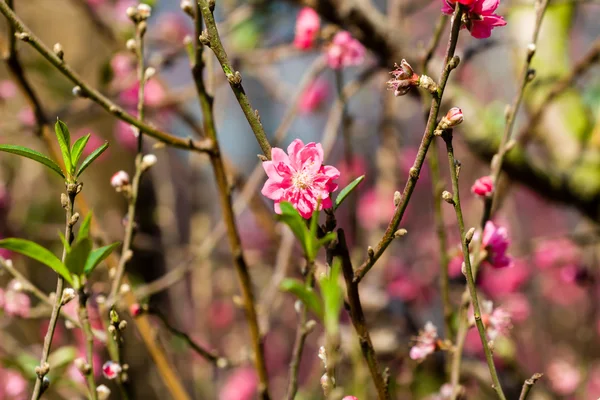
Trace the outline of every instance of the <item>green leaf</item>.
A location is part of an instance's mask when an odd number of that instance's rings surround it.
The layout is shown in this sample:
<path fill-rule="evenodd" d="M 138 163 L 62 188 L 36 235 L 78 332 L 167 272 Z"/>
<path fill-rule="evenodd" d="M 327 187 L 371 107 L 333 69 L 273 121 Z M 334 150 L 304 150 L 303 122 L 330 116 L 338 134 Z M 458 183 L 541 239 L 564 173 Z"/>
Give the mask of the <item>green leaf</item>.
<path fill-rule="evenodd" d="M 16 238 L 8 238 L 6 239 L 0 240 L 0 248 L 4 248 L 19 253 L 36 260 L 48 266 L 63 277 L 67 281 L 72 284 L 72 278 L 67 268 L 53 253 L 41 246 L 33 242 L 24 239 Z"/>
<path fill-rule="evenodd" d="M 109 147 L 109 143 L 105 142 L 103 145 L 93 151 L 82 163 L 75 177 L 79 177 L 85 169 Z"/>
<path fill-rule="evenodd" d="M 76 348 L 72 346 L 64 346 L 59 348 L 50 354 L 48 358 L 48 362 L 52 367 L 54 369 L 59 369 L 67 366 L 77 358 L 78 353 Z"/>
<path fill-rule="evenodd" d="M 304 219 L 290 203 L 286 202 L 280 202 L 281 213 L 278 218 L 283 222 L 288 225 L 302 245 L 304 252 L 309 261 L 314 261 L 314 254 L 311 234 L 307 227 Z"/>
<path fill-rule="evenodd" d="M 364 179 L 366 175 L 362 175 L 354 180 L 343 189 L 342 189 L 338 195 L 335 200 L 334 210 L 336 210 L 341 204 L 356 188 Z"/>
<path fill-rule="evenodd" d="M 36 161 L 48 167 L 57 173 L 63 178 L 65 178 L 65 176 L 59 165 L 49 158 L 42 154 L 34 150 L 25 147 L 13 145 L 0 145 L 0 151 L 16 154 Z"/>
<path fill-rule="evenodd" d="M 74 245 L 72 245 L 71 250 L 67 255 L 65 259 L 65 264 L 67 268 L 71 274 L 79 276 L 84 272 L 84 268 L 86 264 L 87 260 L 92 248 L 92 243 L 90 239 L 85 237 L 77 240 Z"/>
<path fill-rule="evenodd" d="M 55 131 L 61 151 L 66 170 L 70 176 L 73 171 L 73 167 L 71 162 L 70 141 L 70 133 L 66 125 L 61 120 L 57 120 L 55 127 Z"/>
<path fill-rule="evenodd" d="M 341 267 L 340 262 L 337 258 L 331 269 L 330 275 L 320 279 L 320 285 L 324 306 L 324 314 L 323 319 L 325 328 L 328 334 L 333 335 L 337 335 L 339 328 L 339 317 L 341 309 L 343 305 L 343 292 L 338 282 Z"/>
<path fill-rule="evenodd" d="M 85 276 L 91 274 L 96 267 L 105 259 L 111 254 L 114 249 L 120 245 L 120 242 L 116 242 L 111 244 L 97 249 L 92 251 L 89 256 L 85 265 L 84 272 Z"/>
<path fill-rule="evenodd" d="M 90 226 L 91 226 L 92 212 L 89 212 L 86 217 L 83 221 L 80 227 L 78 232 L 77 239 L 78 241 L 83 239 L 84 238 L 89 238 Z"/>
<path fill-rule="evenodd" d="M 317 240 L 316 244 L 315 246 L 317 250 L 321 247 L 325 245 L 331 241 L 337 238 L 337 234 L 334 232 L 330 232 L 323 237 Z"/>
<path fill-rule="evenodd" d="M 287 278 L 282 281 L 279 288 L 283 291 L 289 292 L 293 294 L 301 300 L 306 306 L 310 310 L 318 317 L 321 319 L 323 318 L 323 309 L 318 297 L 316 293 L 312 289 L 308 287 L 302 282 L 296 279 Z"/>
<path fill-rule="evenodd" d="M 80 158 L 92 134 L 88 134 L 76 140 L 71 149 L 71 157 L 72 169 L 73 167 L 72 174 L 77 167 Z"/>

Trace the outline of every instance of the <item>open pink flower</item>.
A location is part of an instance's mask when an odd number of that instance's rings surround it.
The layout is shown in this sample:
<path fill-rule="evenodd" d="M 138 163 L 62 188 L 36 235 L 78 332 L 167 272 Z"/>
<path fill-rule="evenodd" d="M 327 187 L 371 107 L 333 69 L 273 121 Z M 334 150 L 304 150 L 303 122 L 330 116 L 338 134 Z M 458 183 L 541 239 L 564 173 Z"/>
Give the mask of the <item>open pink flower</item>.
<path fill-rule="evenodd" d="M 317 203 L 321 200 L 320 209 L 333 207 L 329 194 L 337 189 L 338 185 L 332 181 L 339 179 L 340 173 L 335 167 L 323 165 L 323 150 L 321 144 L 312 142 L 305 145 L 300 139 L 296 139 L 288 146 L 288 155 L 281 148 L 272 148 L 272 161 L 263 161 L 263 167 L 267 173 L 268 179 L 260 192 L 265 196 L 275 201 L 275 212 L 281 213 L 279 203 L 283 201 L 290 202 L 299 212 L 303 218 L 310 218 L 317 207 Z"/>
<path fill-rule="evenodd" d="M 465 14 L 467 16 L 465 26 L 470 32 L 473 37 L 480 39 L 491 37 L 491 32 L 493 28 L 506 25 L 506 22 L 501 15 L 494 14 L 499 5 L 499 0 L 458 0 L 458 2 L 467 6 L 467 10 Z M 449 15 L 453 13 L 456 0 L 443 0 L 442 12 Z"/>
<path fill-rule="evenodd" d="M 419 332 L 419 336 L 415 339 L 416 343 L 410 350 L 409 354 L 410 358 L 419 362 L 424 360 L 428 355 L 433 353 L 436 349 L 436 344 L 438 336 L 436 326 L 431 323 L 432 322 L 427 322 L 423 330 Z"/>
<path fill-rule="evenodd" d="M 485 226 L 483 233 L 482 244 L 487 252 L 487 256 L 486 260 L 493 268 L 500 268 L 511 267 L 513 264 L 511 257 L 506 254 L 507 249 L 510 242 L 507 231 L 505 227 L 496 226 L 492 221 L 488 221 Z"/>
<path fill-rule="evenodd" d="M 312 8 L 306 7 L 299 12 L 296 22 L 295 31 L 294 46 L 301 50 L 306 50 L 312 47 L 317 37 L 320 26 L 320 17 Z"/>
<path fill-rule="evenodd" d="M 354 66 L 359 65 L 363 62 L 365 54 L 365 49 L 361 43 L 352 37 L 350 33 L 346 31 L 341 31 L 336 34 L 327 49 L 327 64 L 333 69 L 340 69 L 347 66 Z"/>

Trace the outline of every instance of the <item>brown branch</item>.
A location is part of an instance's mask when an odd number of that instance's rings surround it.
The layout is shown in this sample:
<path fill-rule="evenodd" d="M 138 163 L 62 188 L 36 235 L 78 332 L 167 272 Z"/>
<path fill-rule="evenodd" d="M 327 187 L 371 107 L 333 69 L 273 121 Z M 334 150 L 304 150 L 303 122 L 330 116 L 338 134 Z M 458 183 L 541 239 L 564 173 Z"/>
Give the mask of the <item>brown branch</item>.
<path fill-rule="evenodd" d="M 532 377 L 526 380 L 525 381 L 523 385 L 521 393 L 519 397 L 519 400 L 524 400 L 528 397 L 529 393 L 533 386 L 543 375 L 544 374 L 539 373 L 535 373 Z"/>

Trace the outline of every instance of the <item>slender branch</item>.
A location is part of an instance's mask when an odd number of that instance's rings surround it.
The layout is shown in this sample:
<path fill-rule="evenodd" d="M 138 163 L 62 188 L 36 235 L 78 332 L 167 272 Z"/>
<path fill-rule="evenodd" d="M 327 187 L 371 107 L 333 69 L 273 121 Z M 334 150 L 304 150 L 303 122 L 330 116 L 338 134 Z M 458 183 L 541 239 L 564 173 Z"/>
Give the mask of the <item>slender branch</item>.
<path fill-rule="evenodd" d="M 197 89 L 199 100 L 203 115 L 204 130 L 207 136 L 213 143 L 215 151 L 210 153 L 210 159 L 218 188 L 219 198 L 235 268 L 240 283 L 246 316 L 250 331 L 254 353 L 255 365 L 259 379 L 259 393 L 261 399 L 266 400 L 270 399 L 266 366 L 262 337 L 259 328 L 252 285 L 237 226 L 231 198 L 231 192 L 220 151 L 213 111 L 213 99 L 206 89 L 203 77 L 204 64 L 203 55 L 203 47 L 200 41 L 200 34 L 202 30 L 202 20 L 200 16 L 201 11 L 216 42 L 219 42 L 212 12 L 209 8 L 207 2 L 200 1 L 196 3 L 195 27 L 196 31 L 195 50 L 195 55 L 192 65 L 192 74 Z M 260 125 L 266 147 L 262 150 L 267 150 L 270 157 L 270 147 Z"/>
<path fill-rule="evenodd" d="M 212 1 L 212 9 L 209 0 L 198 0 L 199 6 L 198 12 L 201 12 L 207 28 L 206 32 L 202 32 L 196 35 L 201 35 L 203 44 L 211 48 L 218 60 L 230 84 L 232 90 L 258 142 L 265 157 L 271 159 L 271 146 L 263 127 L 257 110 L 253 109 L 241 83 L 242 81 L 241 74 L 233 69 L 230 63 L 226 52 L 221 42 L 219 34 L 213 13 L 214 5 L 214 1 Z"/>
<path fill-rule="evenodd" d="M 351 320 L 358 336 L 362 353 L 367 363 L 378 394 L 378 399 L 383 400 L 387 400 L 391 399 L 387 384 L 381 372 L 367 326 L 360 299 L 358 288 L 358 282 L 354 278 L 354 272 L 343 229 L 338 229 L 338 242 L 334 250 L 335 254 L 341 259 L 344 278 L 346 283 L 348 302 Z"/>
<path fill-rule="evenodd" d="M 481 227 L 484 228 L 486 221 L 490 219 L 494 205 L 497 201 L 498 197 L 497 183 L 502 169 L 503 160 L 509 149 L 508 145 L 513 131 L 516 119 L 516 115 L 521 105 L 525 89 L 532 79 L 532 75 L 530 69 L 531 62 L 536 52 L 536 47 L 542 20 L 550 0 L 536 0 L 535 4 L 536 14 L 536 18 L 531 41 L 526 51 L 526 57 L 519 78 L 520 85 L 518 90 L 512 103 L 507 110 L 505 128 L 497 154 L 493 158 L 491 164 L 491 174 L 494 184 L 494 188 L 491 200 L 485 202 L 483 218 Z"/>
<path fill-rule="evenodd" d="M 525 145 L 533 137 L 536 128 L 549 108 L 548 106 L 571 85 L 576 79 L 580 78 L 583 74 L 597 63 L 600 59 L 600 38 L 598 38 L 582 59 L 578 61 L 569 73 L 554 83 L 545 97 L 540 103 L 536 110 L 531 115 L 527 124 L 516 136 L 521 145 Z"/>
<path fill-rule="evenodd" d="M 166 316 L 156 309 L 150 309 L 149 313 L 159 318 L 168 331 L 174 335 L 184 340 L 192 350 L 206 360 L 210 362 L 219 368 L 228 368 L 234 365 L 233 363 L 225 357 L 220 356 L 214 351 L 209 350 L 205 348 L 192 339 L 188 334 L 170 324 Z"/>
<path fill-rule="evenodd" d="M 83 287 L 79 290 L 78 303 L 78 314 L 85 340 L 85 344 L 87 363 L 84 374 L 86 379 L 89 391 L 89 396 L 91 400 L 97 400 L 98 398 L 96 388 L 94 369 L 93 356 L 94 351 L 93 346 L 94 338 L 87 310 L 87 304 L 88 296 Z"/>
<path fill-rule="evenodd" d="M 48 364 L 48 359 L 55 330 L 62 305 L 62 296 L 64 284 L 64 279 L 59 275 L 57 281 L 53 308 L 45 338 L 39 367 L 36 367 L 36 373 L 37 377 L 31 399 L 38 400 L 47 388 L 49 383 L 43 381 L 51 368 Z M 75 197 L 82 186 L 72 183 L 66 184 L 67 194 L 62 196 L 61 199 L 65 212 L 65 240 L 70 244 L 73 239 L 73 227 L 76 221 L 72 221 Z M 63 246 L 62 262 L 64 263 L 67 253 L 67 248 Z"/>
<path fill-rule="evenodd" d="M 539 373 L 535 373 L 532 377 L 526 380 L 525 381 L 523 385 L 521 393 L 519 397 L 519 400 L 526 400 L 533 386 L 543 375 L 544 374 Z"/>
<path fill-rule="evenodd" d="M 401 200 L 397 206 L 394 215 L 387 228 L 382 238 L 372 253 L 355 272 L 355 280 L 360 281 L 364 276 L 374 265 L 395 237 L 395 234 L 402 219 L 407 206 L 415 187 L 429 147 L 433 138 L 433 132 L 437 125 L 437 119 L 445 87 L 451 71 L 458 65 L 458 59 L 453 59 L 459 35 L 463 10 L 458 4 L 451 20 L 451 34 L 448 43 L 440 79 L 438 84 L 439 88 L 437 95 L 433 96 L 426 128 L 413 165 L 410 170 L 408 179 L 403 190 Z"/>
<path fill-rule="evenodd" d="M 472 238 L 472 231 L 470 237 L 466 235 L 460 200 L 458 177 L 460 168 L 460 165 L 455 158 L 452 143 L 452 131 L 448 130 L 443 133 L 443 138 L 446 144 L 453 194 L 452 200 L 457 218 L 466 272 L 467 284 L 474 312 L 475 321 L 480 337 L 493 384 L 494 389 L 501 400 L 506 400 L 497 373 L 494 363 L 492 352 L 489 346 L 485 328 L 481 318 L 481 315 L 474 276 L 472 271 L 469 250 L 469 245 Z"/>
<path fill-rule="evenodd" d="M 0 11 L 7 19 L 9 23 L 16 31 L 17 36 L 22 40 L 28 43 L 45 58 L 60 72 L 80 88 L 81 95 L 90 99 L 118 118 L 134 126 L 148 135 L 158 140 L 174 147 L 201 152 L 210 152 L 212 149 L 212 144 L 208 141 L 194 141 L 190 139 L 181 138 L 160 130 L 137 119 L 132 115 L 125 111 L 87 83 L 65 62 L 52 51 L 44 45 L 10 8 L 4 1 L 0 1 Z"/>

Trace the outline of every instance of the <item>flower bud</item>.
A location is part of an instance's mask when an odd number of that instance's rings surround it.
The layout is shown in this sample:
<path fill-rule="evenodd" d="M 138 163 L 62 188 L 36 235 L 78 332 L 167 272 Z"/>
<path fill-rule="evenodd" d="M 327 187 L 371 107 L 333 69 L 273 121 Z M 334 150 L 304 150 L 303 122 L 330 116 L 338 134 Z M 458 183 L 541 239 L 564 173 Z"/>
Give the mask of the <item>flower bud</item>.
<path fill-rule="evenodd" d="M 145 71 L 144 76 L 144 80 L 147 81 L 153 77 L 156 73 L 156 69 L 153 67 L 148 67 Z"/>
<path fill-rule="evenodd" d="M 461 109 L 457 107 L 452 107 L 448 112 L 445 117 L 448 121 L 449 126 L 447 127 L 453 127 L 458 125 L 462 123 L 464 119 L 463 114 Z"/>
<path fill-rule="evenodd" d="M 134 317 L 136 317 L 140 315 L 145 311 L 143 307 L 138 303 L 135 303 L 131 305 L 129 310 L 131 315 Z"/>
<path fill-rule="evenodd" d="M 400 65 L 395 64 L 395 70 L 389 73 L 394 77 L 386 83 L 390 90 L 393 90 L 396 97 L 404 95 L 409 91 L 411 87 L 418 85 L 419 79 L 418 75 L 414 73 L 414 72 L 410 64 L 403 59 Z"/>
<path fill-rule="evenodd" d="M 454 204 L 453 196 L 450 192 L 446 191 L 445 190 L 442 194 L 442 199 L 448 203 L 450 204 Z"/>
<path fill-rule="evenodd" d="M 194 17 L 194 11 L 193 4 L 191 0 L 182 0 L 180 3 L 180 7 L 184 12 L 192 17 Z"/>
<path fill-rule="evenodd" d="M 137 11 L 138 15 L 141 20 L 145 20 L 149 18 L 151 15 L 152 8 L 147 4 L 142 3 L 137 6 Z"/>
<path fill-rule="evenodd" d="M 74 86 L 72 90 L 72 94 L 76 97 L 84 97 L 83 95 L 83 91 L 81 87 L 79 86 Z"/>
<path fill-rule="evenodd" d="M 106 386 L 102 384 L 103 385 L 99 385 L 96 389 L 98 400 L 107 400 L 109 397 L 111 393 L 111 390 Z"/>
<path fill-rule="evenodd" d="M 89 374 L 91 371 L 91 367 L 86 361 L 84 358 L 78 358 L 74 360 L 74 365 L 77 369 L 80 372 L 85 376 Z"/>
<path fill-rule="evenodd" d="M 64 56 L 64 51 L 61 44 L 60 43 L 56 43 L 53 47 L 53 51 L 60 60 L 63 60 Z"/>
<path fill-rule="evenodd" d="M 137 48 L 137 44 L 135 40 L 136 39 L 128 39 L 126 42 L 126 48 L 130 51 L 135 53 L 135 52 Z"/>
<path fill-rule="evenodd" d="M 483 176 L 475 181 L 471 188 L 471 192 L 476 195 L 482 197 L 488 197 L 492 195 L 494 190 L 494 185 L 493 180 L 491 176 Z"/>
<path fill-rule="evenodd" d="M 110 181 L 112 186 L 119 191 L 124 187 L 124 186 L 129 185 L 130 181 L 129 175 L 125 171 L 121 170 L 117 172 L 112 176 Z"/>
<path fill-rule="evenodd" d="M 118 375 L 122 372 L 122 368 L 119 364 L 112 361 L 108 361 L 102 366 L 102 370 L 103 374 L 107 379 L 112 380 L 118 377 Z"/>
<path fill-rule="evenodd" d="M 71 288 L 67 288 L 63 290 L 61 301 L 62 306 L 63 306 L 67 304 L 76 297 L 75 289 Z"/>
<path fill-rule="evenodd" d="M 146 170 L 151 167 L 157 163 L 157 157 L 153 154 L 146 154 L 148 155 L 143 156 L 141 166 L 142 170 Z"/>

